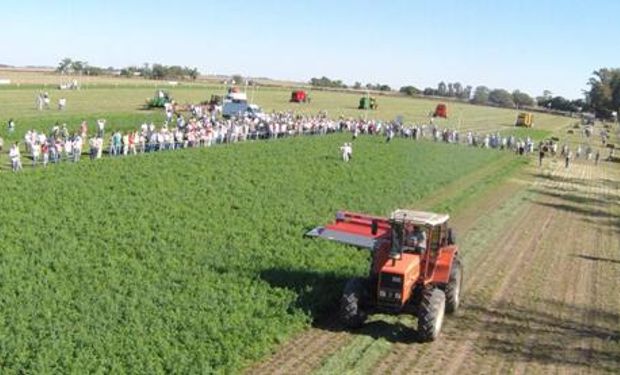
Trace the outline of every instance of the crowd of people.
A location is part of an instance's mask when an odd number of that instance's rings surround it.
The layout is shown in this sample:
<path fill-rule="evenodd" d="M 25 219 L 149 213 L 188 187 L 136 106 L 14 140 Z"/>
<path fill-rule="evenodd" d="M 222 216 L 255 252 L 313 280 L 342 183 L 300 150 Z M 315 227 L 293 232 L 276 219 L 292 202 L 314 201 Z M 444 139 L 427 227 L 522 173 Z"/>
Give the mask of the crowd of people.
<path fill-rule="evenodd" d="M 24 137 L 25 153 L 29 155 L 32 166 L 43 165 L 65 161 L 78 162 L 84 152 L 91 159 L 99 159 L 105 155 L 121 156 L 197 147 L 209 147 L 220 144 L 243 142 L 250 140 L 269 139 L 305 135 L 321 135 L 338 132 L 351 133 L 353 141 L 361 135 L 382 136 L 389 142 L 396 136 L 414 140 L 425 139 L 452 144 L 462 144 L 474 147 L 512 151 L 520 155 L 532 153 L 535 148 L 534 141 L 528 137 L 520 139 L 512 135 L 503 135 L 498 132 L 483 135 L 469 130 L 463 136 L 457 129 L 441 128 L 432 123 L 407 125 L 395 122 L 347 118 L 330 119 L 324 111 L 314 115 L 303 115 L 290 112 L 274 112 L 261 119 L 248 117 L 227 119 L 220 118 L 215 111 L 205 110 L 199 106 L 190 106 L 188 118 L 180 114 L 166 115 L 166 121 L 159 127 L 152 122 L 141 124 L 138 128 L 126 131 L 113 131 L 106 136 L 106 123 L 104 119 L 97 120 L 95 132 L 89 136 L 87 121 L 83 121 L 75 131 L 69 131 L 66 124 L 55 124 L 47 133 L 34 130 L 27 131 Z M 13 171 L 21 170 L 21 156 L 19 144 L 14 143 L 9 153 Z M 352 154 L 352 143 L 345 143 L 340 149 L 343 160 L 350 161 Z M 552 142 L 538 145 L 539 150 L 547 149 L 555 155 L 558 145 Z M 581 146 L 575 150 L 577 159 L 583 154 L 588 158 L 592 158 L 592 151 L 590 147 L 582 152 Z M 11 119 L 8 124 L 9 132 L 15 132 L 15 121 Z M 564 145 L 561 155 L 572 155 Z"/>

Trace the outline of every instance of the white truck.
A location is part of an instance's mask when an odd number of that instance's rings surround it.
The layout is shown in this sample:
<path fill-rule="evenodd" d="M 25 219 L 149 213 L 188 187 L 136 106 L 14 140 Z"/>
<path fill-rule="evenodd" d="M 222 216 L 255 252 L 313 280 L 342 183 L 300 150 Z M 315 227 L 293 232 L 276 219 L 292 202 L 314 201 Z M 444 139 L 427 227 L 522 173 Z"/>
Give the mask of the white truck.
<path fill-rule="evenodd" d="M 265 115 L 260 107 L 254 104 L 248 103 L 246 93 L 232 92 L 226 95 L 223 101 L 222 115 L 224 118 L 239 117 L 244 117 L 264 119 Z"/>

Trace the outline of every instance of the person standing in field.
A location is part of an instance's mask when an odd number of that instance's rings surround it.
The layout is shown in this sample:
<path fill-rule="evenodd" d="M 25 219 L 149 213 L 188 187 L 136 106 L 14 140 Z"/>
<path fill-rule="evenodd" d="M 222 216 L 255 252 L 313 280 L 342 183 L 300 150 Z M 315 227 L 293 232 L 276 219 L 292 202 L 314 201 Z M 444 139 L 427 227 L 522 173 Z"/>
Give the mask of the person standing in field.
<path fill-rule="evenodd" d="M 571 150 L 567 148 L 566 150 L 565 159 L 565 168 L 569 168 L 571 159 L 572 159 L 572 152 Z"/>
<path fill-rule="evenodd" d="M 16 141 L 11 148 L 9 152 L 9 156 L 11 160 L 13 173 L 14 172 L 16 172 L 22 169 L 20 153 L 19 149 L 18 144 Z"/>
<path fill-rule="evenodd" d="M 15 129 L 15 121 L 11 118 L 9 120 L 7 125 L 8 131 L 10 134 L 14 133 Z"/>
<path fill-rule="evenodd" d="M 86 120 L 83 120 L 80 126 L 80 134 L 82 138 L 82 139 L 86 140 L 88 132 L 88 125 Z"/>
<path fill-rule="evenodd" d="M 40 146 L 38 143 L 34 142 L 31 145 L 31 146 L 32 166 L 35 167 L 39 159 L 40 151 Z"/>
<path fill-rule="evenodd" d="M 97 137 L 99 138 L 103 138 L 104 136 L 104 131 L 106 120 L 104 119 L 100 119 L 98 120 L 97 121 Z"/>
<path fill-rule="evenodd" d="M 342 159 L 344 162 L 348 162 L 350 159 L 350 145 L 349 147 L 348 143 L 344 143 L 343 146 L 340 147 L 341 155 L 342 155 Z"/>
<path fill-rule="evenodd" d="M 81 156 L 83 144 L 83 140 L 81 136 L 78 134 L 73 137 L 73 161 L 75 162 L 79 162 Z"/>
<path fill-rule="evenodd" d="M 597 150 L 595 156 L 595 165 L 598 165 L 600 158 L 600 152 L 601 151 Z"/>
<path fill-rule="evenodd" d="M 49 147 L 47 142 L 41 144 L 41 151 L 43 166 L 46 167 L 47 167 L 49 160 Z"/>
<path fill-rule="evenodd" d="M 58 110 L 64 110 L 66 106 L 66 98 L 62 97 L 63 98 L 59 98 L 58 103 Z"/>
<path fill-rule="evenodd" d="M 48 93 L 49 92 L 44 92 L 43 95 L 43 105 L 46 109 L 50 109 L 50 97 Z"/>
<path fill-rule="evenodd" d="M 542 143 L 542 141 L 539 146 L 539 167 L 542 166 L 543 159 L 545 155 L 544 147 Z"/>

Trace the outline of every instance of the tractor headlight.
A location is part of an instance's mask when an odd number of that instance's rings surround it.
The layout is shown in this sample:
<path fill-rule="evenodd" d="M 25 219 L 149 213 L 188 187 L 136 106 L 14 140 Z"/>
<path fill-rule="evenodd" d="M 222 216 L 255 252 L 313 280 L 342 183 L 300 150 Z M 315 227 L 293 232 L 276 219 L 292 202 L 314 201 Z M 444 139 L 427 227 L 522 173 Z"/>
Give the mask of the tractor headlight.
<path fill-rule="evenodd" d="M 380 290 L 379 292 L 379 296 L 382 297 L 386 297 L 386 292 L 384 290 Z"/>

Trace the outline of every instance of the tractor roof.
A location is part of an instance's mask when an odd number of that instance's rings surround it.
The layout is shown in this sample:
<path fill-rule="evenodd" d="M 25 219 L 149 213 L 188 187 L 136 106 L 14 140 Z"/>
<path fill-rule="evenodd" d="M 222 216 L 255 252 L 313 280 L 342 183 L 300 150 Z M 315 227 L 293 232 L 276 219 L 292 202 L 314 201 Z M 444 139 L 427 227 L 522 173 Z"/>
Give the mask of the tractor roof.
<path fill-rule="evenodd" d="M 391 214 L 391 219 L 401 221 L 405 221 L 420 225 L 429 225 L 433 226 L 441 224 L 449 220 L 449 214 L 440 214 L 428 212 L 408 210 L 404 209 L 398 209 Z"/>

